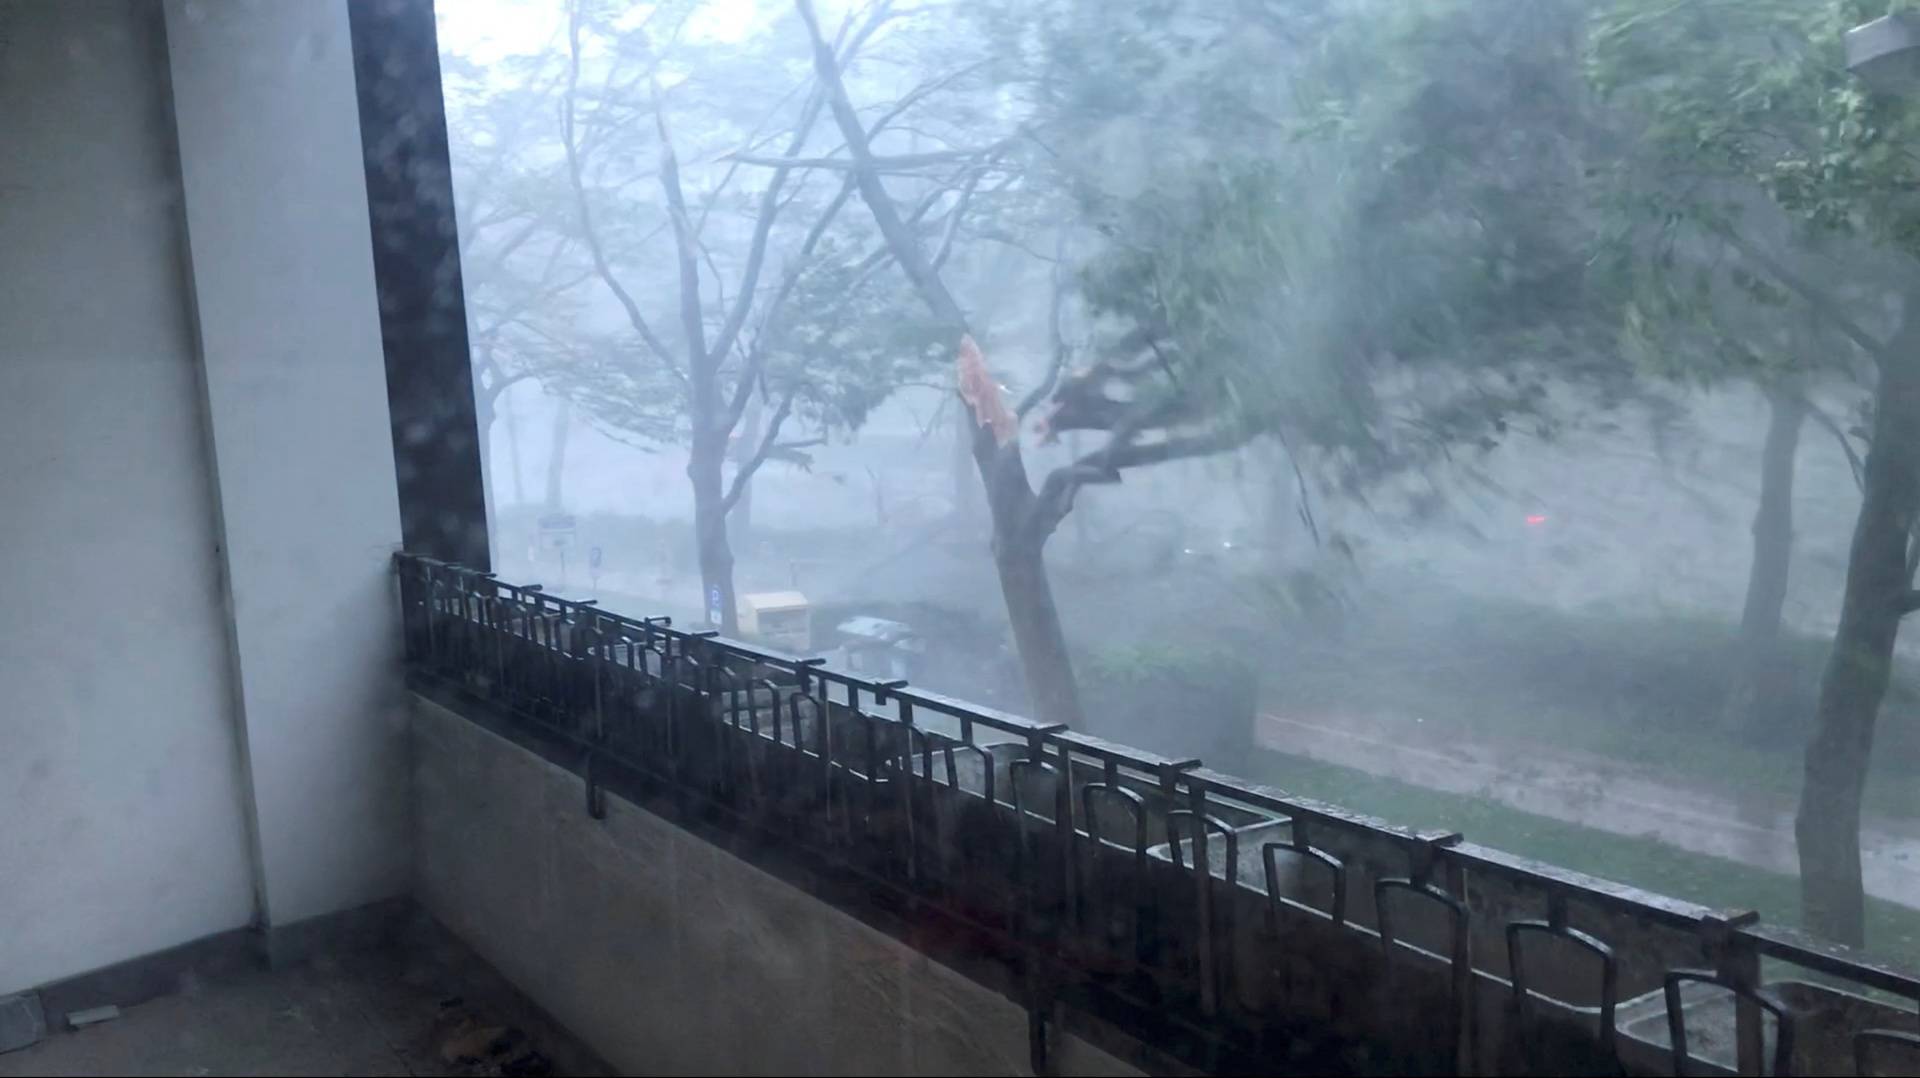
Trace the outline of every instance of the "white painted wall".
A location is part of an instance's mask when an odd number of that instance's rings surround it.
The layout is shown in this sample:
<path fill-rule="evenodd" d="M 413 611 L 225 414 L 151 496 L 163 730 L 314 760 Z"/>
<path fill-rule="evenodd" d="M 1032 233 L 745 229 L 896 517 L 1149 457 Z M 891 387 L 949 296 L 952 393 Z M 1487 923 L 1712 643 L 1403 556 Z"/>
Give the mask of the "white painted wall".
<path fill-rule="evenodd" d="M 219 586 L 212 486 L 205 463 L 164 82 L 160 10 L 139 2 L 69 4 L 0 2 L 0 498 L 0 986 L 0 994 L 246 924 L 253 913 Z"/>
<path fill-rule="evenodd" d="M 0 995 L 249 924 L 284 925 L 402 893 L 408 885 L 406 729 L 389 558 L 401 538 L 345 0 L 0 1 L 0 585 Z"/>
<path fill-rule="evenodd" d="M 266 920 L 284 924 L 404 892 L 407 883 L 405 731 L 390 558 L 401 539 L 347 11 L 344 1 L 167 0 L 165 12 L 189 243 L 229 582 L 246 750 L 250 762 Z"/>

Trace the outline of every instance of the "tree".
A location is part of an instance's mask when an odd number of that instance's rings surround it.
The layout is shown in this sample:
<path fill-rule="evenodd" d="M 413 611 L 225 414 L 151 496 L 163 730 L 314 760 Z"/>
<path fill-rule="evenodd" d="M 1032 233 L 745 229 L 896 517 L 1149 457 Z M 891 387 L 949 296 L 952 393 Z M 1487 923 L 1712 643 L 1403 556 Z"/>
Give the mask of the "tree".
<path fill-rule="evenodd" d="M 1458 447 L 1488 449 L 1517 432 L 1549 437 L 1570 417 L 1549 405 L 1548 389 L 1572 386 L 1586 395 L 1580 405 L 1608 407 L 1639 390 L 1612 347 L 1613 300 L 1589 278 L 1596 219 L 1587 206 L 1588 149 L 1573 132 L 1587 95 L 1576 69 L 1580 7 L 1565 0 L 1444 1 L 1426 4 L 1242 5 L 1267 14 L 1268 42 L 1230 25 L 1231 48 L 1219 62 L 1175 66 L 1175 87 L 1204 113 L 1187 152 L 1154 159 L 1141 193 L 1093 193 L 1090 207 L 1117 238 L 1085 273 L 1089 301 L 1100 314 L 1178 325 L 1191 348 L 1262 357 L 1236 388 L 1261 385 L 1290 456 L 1355 494 L 1397 473 L 1454 463 Z M 1287 63 L 1288 83 L 1239 98 L 1236 73 L 1259 48 Z M 1286 100 L 1291 108 L 1259 110 L 1262 98 Z"/>
<path fill-rule="evenodd" d="M 1826 275 L 1841 243 L 1768 196 L 1752 171 L 1755 151 L 1768 152 L 1784 141 L 1817 140 L 1820 119 L 1806 95 L 1773 101 L 1751 62 L 1745 72 L 1718 72 L 1766 104 L 1765 134 L 1736 115 L 1754 104 L 1729 93 L 1718 103 L 1702 98 L 1699 84 L 1681 89 L 1666 64 L 1696 62 L 1685 36 L 1705 27 L 1683 18 L 1642 22 L 1643 10 L 1598 4 L 1589 68 L 1594 81 L 1618 109 L 1595 112 L 1584 121 L 1596 141 L 1611 147 L 1603 199 L 1611 220 L 1610 257 L 1627 301 L 1624 343 L 1650 373 L 1685 384 L 1751 383 L 1767 401 L 1768 428 L 1758 462 L 1760 494 L 1753 519 L 1749 580 L 1720 720 L 1729 731 L 1759 736 L 1782 726 L 1789 694 L 1782 692 L 1779 640 L 1793 549 L 1793 486 L 1800 431 L 1809 418 L 1834 435 L 1851 460 L 1857 457 L 1848 433 L 1813 400 L 1823 390 L 1861 380 L 1855 351 L 1843 333 L 1780 283 L 1770 265 L 1807 279 Z M 1764 27 L 1734 25 L 1714 58 L 1723 64 L 1772 55 Z"/>
<path fill-rule="evenodd" d="M 1796 464 L 1802 429 L 1810 416 L 1834 435 L 1851 460 L 1855 456 L 1849 435 L 1811 399 L 1817 390 L 1849 377 L 1850 344 L 1737 254 L 1715 235 L 1678 230 L 1661 209 L 1635 223 L 1628 208 L 1624 241 L 1614 251 L 1629 298 L 1622 345 L 1653 375 L 1683 384 L 1710 385 L 1739 380 L 1759 387 L 1767 404 L 1767 427 L 1758 463 L 1759 495 L 1751 527 L 1752 544 L 1747 588 L 1719 722 L 1731 733 L 1762 737 L 1786 725 L 1788 701 L 1779 644 L 1794 544 L 1793 501 Z M 1796 260 L 1789 221 L 1773 206 L 1748 206 L 1741 227 L 1784 260 Z M 1630 208 L 1641 201 L 1632 187 L 1625 187 L 1616 202 Z"/>
<path fill-rule="evenodd" d="M 1547 316 L 1582 293 L 1577 248 L 1536 228 L 1522 238 L 1543 240 L 1540 258 L 1504 259 L 1458 242 L 1464 211 L 1449 204 L 1469 170 L 1442 170 L 1457 186 L 1402 207 L 1394 229 L 1363 228 L 1366 198 L 1391 196 L 1338 170 L 1361 154 L 1389 157 L 1385 139 L 1312 148 L 1285 137 L 1290 117 L 1261 103 L 1289 98 L 1258 77 L 1322 26 L 1319 7 L 1251 2 L 1225 13 L 1209 5 L 1107 5 L 1097 9 L 1000 7 L 986 21 L 1001 75 L 1029 96 L 1018 140 L 1039 146 L 1020 182 L 1061 192 L 1070 213 L 1104 238 L 1077 274 L 1076 294 L 1105 331 L 1084 356 L 1070 356 L 1058 337 L 1050 370 L 1016 407 L 1006 404 L 964 309 L 920 239 L 904 226 L 834 55 L 805 0 L 814 57 L 860 196 L 922 300 L 957 341 L 959 392 L 969 409 L 974 460 L 988 495 L 996 566 L 1032 701 L 1044 720 L 1072 723 L 1081 718 L 1070 658 L 1042 558 L 1045 545 L 1085 486 L 1118 482 L 1127 470 L 1174 460 L 1232 452 L 1269 433 L 1357 473 L 1386 471 L 1463 441 L 1492 445 L 1517 413 L 1541 414 L 1542 384 L 1588 354 L 1580 348 L 1543 347 Z M 1045 438 L 1082 431 L 1101 437 L 1098 447 L 1032 481 L 1018 436 L 1021 422 L 1034 412 Z M 1417 312 L 1445 311 L 1461 258 L 1479 255 L 1499 287 L 1479 291 L 1470 316 L 1444 326 L 1424 325 Z M 1473 349 L 1524 337 L 1545 362 L 1460 363 Z M 1515 201 L 1492 189 L 1468 204 L 1492 213 Z M 1383 296 L 1395 303 L 1388 318 L 1354 298 Z M 1355 286 L 1365 272 L 1396 286 L 1381 293 Z M 1497 173 L 1496 162 L 1481 160 L 1475 181 Z M 1156 150 L 1139 162 L 1138 146 L 1150 137 Z M 1434 374 L 1415 391 L 1405 375 Z"/>
<path fill-rule="evenodd" d="M 483 475 L 492 483 L 491 430 L 507 390 L 598 346 L 598 341 L 568 329 L 580 315 L 578 287 L 589 280 L 567 238 L 552 227 L 557 206 L 551 195 L 559 175 L 550 161 L 542 161 L 542 134 L 549 128 L 558 88 L 557 71 L 542 57 L 516 59 L 485 70 L 451 55 L 442 61 L 455 142 L 451 155 L 456 202 Z"/>
<path fill-rule="evenodd" d="M 1910 180 L 1912 148 L 1920 144 L 1920 111 L 1902 102 L 1870 94 L 1846 71 L 1843 41 L 1845 29 L 1890 10 L 1885 0 L 1708 0 L 1682 5 L 1646 0 L 1615 0 L 1596 25 L 1593 44 L 1596 78 L 1645 119 L 1640 136 L 1666 170 L 1659 184 L 1668 221 L 1703 231 L 1737 253 L 1750 273 L 1794 299 L 1817 323 L 1845 336 L 1872 369 L 1871 421 L 1839 624 L 1821 682 L 1796 826 L 1807 927 L 1844 943 L 1864 942 L 1864 907 L 1859 838 L 1861 803 L 1879 710 L 1888 686 L 1900 623 L 1915 608 L 1914 568 L 1920 554 L 1912 536 L 1920 509 L 1920 281 L 1912 261 L 1920 251 L 1920 201 Z M 1743 207 L 1746 194 L 1761 196 L 1800 225 L 1791 258 L 1751 235 Z M 1835 248 L 1843 255 L 1815 275 L 1805 265 Z"/>
<path fill-rule="evenodd" d="M 723 632 L 736 632 L 735 566 L 726 523 L 757 471 L 770 459 L 798 460 L 830 430 L 857 428 L 872 407 L 932 361 L 921 327 L 886 310 L 886 278 L 876 273 L 885 251 L 862 253 L 860 228 L 840 219 L 852 187 L 821 166 L 812 143 L 823 100 L 817 88 L 789 81 L 779 33 L 760 34 L 751 43 L 702 44 L 691 27 L 698 3 L 661 4 L 634 25 L 617 11 L 578 1 L 569 7 L 566 72 L 559 116 L 568 201 L 576 211 L 568 227 L 587 252 L 591 270 L 618 303 L 635 342 L 563 373 L 565 384 L 602 422 L 649 442 L 685 440 L 703 593 Z M 885 20 L 877 17 L 843 27 L 837 44 L 844 58 L 855 56 Z M 733 445 L 751 405 L 762 410 L 754 445 Z M 659 319 L 644 299 L 657 291 L 675 298 L 672 319 Z M 766 115 L 742 117 L 726 110 L 744 100 L 776 103 Z M 650 263 L 673 266 L 672 279 L 637 285 Z M 743 188 L 746 177 L 761 177 L 757 191 Z"/>

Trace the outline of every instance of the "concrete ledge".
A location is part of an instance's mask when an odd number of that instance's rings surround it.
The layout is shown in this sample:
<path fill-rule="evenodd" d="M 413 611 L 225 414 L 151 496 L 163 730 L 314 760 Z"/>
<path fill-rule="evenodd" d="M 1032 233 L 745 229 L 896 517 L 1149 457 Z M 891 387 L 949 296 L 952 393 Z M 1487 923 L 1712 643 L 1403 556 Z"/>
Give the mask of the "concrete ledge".
<path fill-rule="evenodd" d="M 267 966 L 277 970 L 300 964 L 319 954 L 361 951 L 398 945 L 417 909 L 411 896 L 399 896 L 350 909 L 327 914 L 284 925 L 267 927 L 259 936 L 259 951 Z"/>
<path fill-rule="evenodd" d="M 129 1007 L 185 989 L 195 983 L 260 968 L 283 969 L 306 961 L 319 954 L 352 952 L 396 945 L 417 911 L 412 897 L 403 896 L 267 929 L 248 927 L 230 930 L 32 988 L 39 996 L 50 1028 L 57 1028 L 69 1012 L 110 1004 Z"/>
<path fill-rule="evenodd" d="M 929 957 L 954 952 L 936 940 L 890 934 L 783 875 L 610 792 L 601 822 L 587 816 L 580 777 L 553 757 L 423 698 L 414 706 L 415 892 L 423 906 L 538 1003 L 623 1070 L 696 1074 L 916 1073 L 1029 1074 L 1029 1017 L 1024 1007 L 970 975 Z M 1058 1074 L 1142 1074 L 1128 1046 L 1080 1036 L 1091 1027 L 1053 1022 L 1049 1058 Z"/>
<path fill-rule="evenodd" d="M 240 971 L 258 968 L 262 960 L 258 933 L 254 928 L 240 928 L 220 933 L 46 984 L 37 989 L 50 1028 L 58 1028 L 69 1012 L 110 1004 L 127 1007 L 176 992 L 200 980 L 229 976 Z"/>
<path fill-rule="evenodd" d="M 20 1046 L 19 1052 L 0 1052 L 0 1078 L 47 1074 L 374 1074 L 535 1073 L 608 1076 L 616 1071 L 417 905 L 388 904 L 388 910 L 365 911 L 310 927 L 306 941 L 343 940 L 350 950 L 316 952 L 296 969 L 268 970 L 245 940 L 225 974 L 182 978 L 182 990 L 118 1010 L 113 1020 L 73 1032 L 58 1021 L 40 1037 L 31 1022 L 23 1032 L 39 1042 L 22 1044 L 0 999 L 0 1045 Z M 380 925 L 381 947 L 358 946 L 369 937 L 334 930 L 370 921 Z M 465 1064 L 447 1057 L 453 1054 L 480 1060 Z M 398 923 L 383 914 L 404 908 Z"/>

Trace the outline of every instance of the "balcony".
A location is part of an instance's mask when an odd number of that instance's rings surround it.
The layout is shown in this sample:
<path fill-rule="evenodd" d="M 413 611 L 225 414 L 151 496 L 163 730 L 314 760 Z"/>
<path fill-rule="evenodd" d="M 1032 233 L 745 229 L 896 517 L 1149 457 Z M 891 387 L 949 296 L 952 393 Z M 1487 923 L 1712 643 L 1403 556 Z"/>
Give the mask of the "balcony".
<path fill-rule="evenodd" d="M 1901 1074 L 1920 1046 L 1910 1029 L 1920 978 L 1766 923 L 1756 912 L 1709 909 L 1252 784 L 1186 759 L 1172 759 L 650 618 L 631 618 L 423 556 L 397 555 L 394 571 L 409 693 L 409 895 L 351 915 L 361 938 L 338 932 L 267 973 L 231 946 L 218 961 L 202 946 L 171 992 L 115 1021 L 0 1057 L 0 1074 L 111 1071 L 469 1073 L 478 1061 L 451 1055 L 444 994 L 460 994 L 535 1036 L 527 1058 L 578 1071 L 705 1073 L 1670 1073 L 1736 1073 Z M 125 974 L 44 992 L 53 1015 L 114 989 L 129 1003 L 154 995 Z"/>
<path fill-rule="evenodd" d="M 425 558 L 398 561 L 408 665 L 417 697 L 414 764 L 418 900 L 618 1063 L 717 1072 L 888 1070 L 1067 1073 L 1114 1067 L 1215 1072 L 1400 1073 L 1668 1073 L 1684 1051 L 1690 1073 L 1873 1073 L 1911 1057 L 1920 980 L 1764 922 L 1757 912 L 1703 908 L 1476 845 L 1461 835 L 1405 827 L 1101 740 L 650 619 L 632 619 Z M 719 1032 L 748 1024 L 765 1035 L 743 1040 Z"/>
<path fill-rule="evenodd" d="M 10 350 L 0 369 L 1 494 L 10 561 L 0 672 L 9 700 L 0 760 L 0 1073 L 413 1073 L 529 1070 L 724 1073 L 1915 1073 L 1920 977 L 1736 909 L 1710 909 L 1236 778 L 1197 759 L 1162 756 L 892 681 L 492 576 L 487 508 L 432 5 L 425 1 L 0 3 L 0 113 L 10 154 L 0 155 L 0 318 Z M 537 1052 L 501 1054 L 454 1043 L 493 1028 L 522 1030 Z M 63 1027 L 101 1006 L 121 1016 L 71 1033 Z"/>

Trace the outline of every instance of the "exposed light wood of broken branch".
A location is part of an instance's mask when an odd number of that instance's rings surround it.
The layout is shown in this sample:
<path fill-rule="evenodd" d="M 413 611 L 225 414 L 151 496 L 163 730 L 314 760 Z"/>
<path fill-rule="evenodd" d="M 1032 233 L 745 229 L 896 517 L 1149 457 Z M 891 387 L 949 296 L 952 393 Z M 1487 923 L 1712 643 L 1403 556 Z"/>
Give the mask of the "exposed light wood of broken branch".
<path fill-rule="evenodd" d="M 969 407 L 976 425 L 992 427 L 997 445 L 1005 447 L 1016 439 L 1018 429 L 1017 420 L 1006 404 L 1001 388 L 987 367 L 984 356 L 969 333 L 961 338 L 957 360 L 958 391 Z"/>

